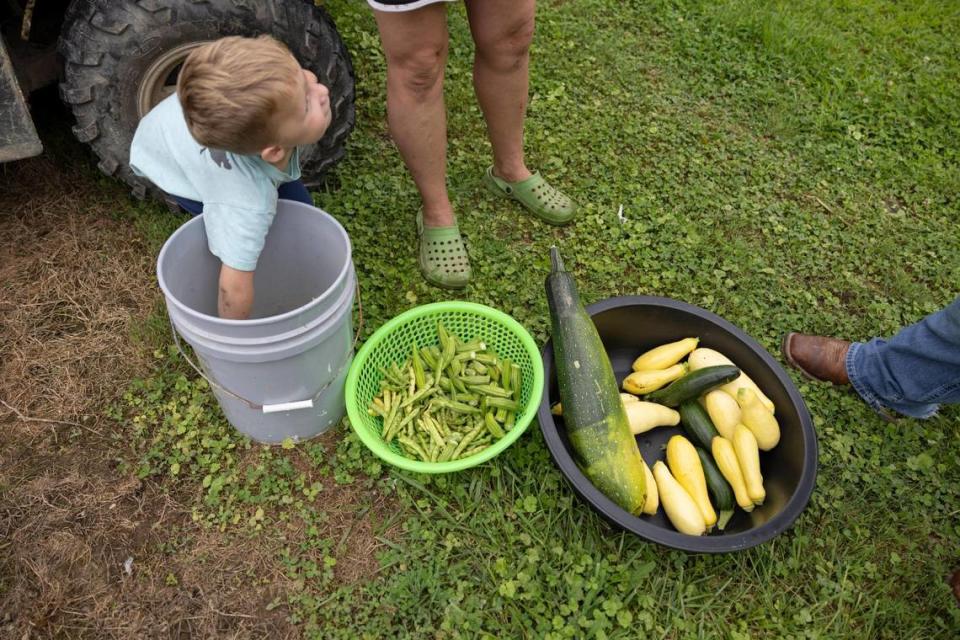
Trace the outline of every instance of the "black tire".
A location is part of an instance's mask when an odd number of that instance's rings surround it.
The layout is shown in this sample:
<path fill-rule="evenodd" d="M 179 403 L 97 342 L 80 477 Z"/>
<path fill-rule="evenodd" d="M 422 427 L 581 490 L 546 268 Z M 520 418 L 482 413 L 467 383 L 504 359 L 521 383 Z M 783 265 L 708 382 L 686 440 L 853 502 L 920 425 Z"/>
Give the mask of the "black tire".
<path fill-rule="evenodd" d="M 80 141 L 89 144 L 100 160 L 98 167 L 105 173 L 125 180 L 139 199 L 156 190 L 147 181 L 136 176 L 129 168 L 129 146 L 145 105 L 155 101 L 141 94 L 142 79 L 157 72 L 159 61 L 165 59 L 174 65 L 177 53 L 197 44 L 229 35 L 253 36 L 267 32 L 286 44 L 304 67 L 311 70 L 330 91 L 332 122 L 324 137 L 300 156 L 303 179 L 308 186 L 320 183 L 322 176 L 343 156 L 345 142 L 355 122 L 354 75 L 350 57 L 327 11 L 303 0 L 73 0 L 66 13 L 59 46 L 64 62 L 64 74 L 60 87 L 61 97 L 71 107 L 77 122 L 73 132 Z M 179 66 L 170 71 L 173 79 Z"/>

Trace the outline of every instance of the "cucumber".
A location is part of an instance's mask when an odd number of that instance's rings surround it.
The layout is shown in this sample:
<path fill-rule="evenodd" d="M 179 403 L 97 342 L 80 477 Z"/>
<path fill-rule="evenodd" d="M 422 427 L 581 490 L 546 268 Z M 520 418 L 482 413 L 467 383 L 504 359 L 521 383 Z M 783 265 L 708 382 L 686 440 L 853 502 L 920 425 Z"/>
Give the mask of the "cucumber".
<path fill-rule="evenodd" d="M 736 364 L 721 353 L 713 349 L 700 347 L 694 350 L 689 356 L 687 361 L 691 370 L 701 369 L 710 366 L 726 364 L 731 365 Z M 722 387 L 725 392 L 736 398 L 740 388 L 752 388 L 757 394 L 763 403 L 771 412 L 775 412 L 775 405 L 760 389 L 752 379 L 744 372 L 738 378 Z"/>
<path fill-rule="evenodd" d="M 718 432 L 706 411 L 696 400 L 688 400 L 681 403 L 679 408 L 680 418 L 683 428 L 697 446 L 710 449 L 713 438 L 719 436 Z"/>
<path fill-rule="evenodd" d="M 647 396 L 647 400 L 671 407 L 675 407 L 687 400 L 696 398 L 714 387 L 727 383 L 739 377 L 740 369 L 733 365 L 720 365 L 691 371 L 665 388 L 655 391 Z"/>
<path fill-rule="evenodd" d="M 700 447 L 696 447 L 697 454 L 700 459 L 709 493 L 718 512 L 717 528 L 723 530 L 734 513 L 734 496 L 731 488 L 718 469 L 710 454 Z"/>
<path fill-rule="evenodd" d="M 631 430 L 611 364 L 592 319 L 581 304 L 575 281 L 565 269 L 556 247 L 551 247 L 552 269 L 545 282 L 546 293 L 550 314 L 556 374 L 567 434 L 574 451 L 574 459 L 596 488 L 618 505 L 632 514 L 641 514 L 646 501 L 646 478 L 643 460 Z"/>

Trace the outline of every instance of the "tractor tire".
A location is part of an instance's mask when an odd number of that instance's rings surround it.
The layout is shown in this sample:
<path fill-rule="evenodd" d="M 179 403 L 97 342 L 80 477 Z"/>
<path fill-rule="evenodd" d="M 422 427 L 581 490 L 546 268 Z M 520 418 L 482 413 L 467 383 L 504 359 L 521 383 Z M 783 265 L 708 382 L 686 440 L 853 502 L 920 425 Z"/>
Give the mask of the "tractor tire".
<path fill-rule="evenodd" d="M 65 15 L 59 47 L 65 65 L 59 94 L 77 118 L 73 133 L 97 154 L 101 171 L 126 181 L 140 200 L 150 193 L 163 197 L 148 181 L 134 174 L 129 166 L 129 147 L 139 120 L 158 102 L 174 91 L 177 72 L 190 50 L 202 44 L 229 35 L 253 36 L 268 33 L 287 45 L 303 67 L 313 71 L 330 92 L 332 122 L 321 141 L 301 150 L 301 177 L 309 187 L 320 183 L 324 173 L 343 157 L 346 140 L 355 122 L 353 63 L 328 12 L 306 0 L 73 0 Z"/>

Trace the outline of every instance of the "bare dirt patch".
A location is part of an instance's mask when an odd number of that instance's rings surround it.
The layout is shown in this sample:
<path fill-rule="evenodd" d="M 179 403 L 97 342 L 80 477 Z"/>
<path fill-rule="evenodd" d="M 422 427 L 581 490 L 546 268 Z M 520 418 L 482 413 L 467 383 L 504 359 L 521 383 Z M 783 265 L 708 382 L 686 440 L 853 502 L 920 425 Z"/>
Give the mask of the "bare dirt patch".
<path fill-rule="evenodd" d="M 270 613 L 266 606 L 288 586 L 275 562 L 273 550 L 265 541 L 203 530 L 193 526 L 187 509 L 155 483 L 121 477 L 96 455 L 57 462 L 49 459 L 38 471 L 39 456 L 23 459 L 12 471 L 25 475 L 0 505 L 0 526 L 9 549 L 3 568 L 5 593 L 0 598 L 0 637 L 6 630 L 12 637 L 133 638 L 294 637 L 294 629 L 286 622 L 283 608 Z"/>
<path fill-rule="evenodd" d="M 316 508 L 323 511 L 327 516 L 324 535 L 334 541 L 333 555 L 338 560 L 333 572 L 339 584 L 360 583 L 374 578 L 379 569 L 377 554 L 384 546 L 378 538 L 390 539 L 400 535 L 400 524 L 393 519 L 396 508 L 394 499 L 373 489 L 364 488 L 358 483 L 339 485 L 332 479 L 319 473 L 306 456 L 299 453 L 293 457 L 294 466 L 306 475 L 308 484 L 318 480 L 323 487 L 316 500 Z M 337 429 L 333 429 L 318 437 L 316 443 L 322 445 L 327 455 L 333 455 L 339 437 Z M 302 532 L 297 532 L 290 537 L 295 540 L 302 536 Z"/>

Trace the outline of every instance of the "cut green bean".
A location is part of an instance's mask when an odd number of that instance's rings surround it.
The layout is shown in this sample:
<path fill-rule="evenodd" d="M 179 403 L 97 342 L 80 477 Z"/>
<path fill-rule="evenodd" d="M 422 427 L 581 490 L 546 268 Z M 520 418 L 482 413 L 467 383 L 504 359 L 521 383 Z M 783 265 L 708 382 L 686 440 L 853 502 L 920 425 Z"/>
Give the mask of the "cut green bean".
<path fill-rule="evenodd" d="M 511 392 L 505 390 L 500 387 L 489 384 L 482 384 L 478 385 L 474 384 L 467 387 L 472 391 L 488 396 L 502 398 L 509 398 L 512 396 Z"/>
<path fill-rule="evenodd" d="M 415 419 L 418 412 L 414 411 L 401 419 L 398 416 L 393 419 L 388 430 L 384 432 L 384 438 L 388 443 L 394 439 L 407 425 Z"/>
<path fill-rule="evenodd" d="M 516 401 L 509 399 L 493 396 L 487 396 L 487 405 L 491 407 L 502 408 L 515 412 L 519 410 L 519 405 Z"/>
<path fill-rule="evenodd" d="M 501 364 L 501 376 L 500 383 L 503 388 L 508 391 L 511 391 L 512 378 L 511 373 L 511 368 L 512 362 L 509 358 L 505 358 Z"/>
<path fill-rule="evenodd" d="M 480 446 L 476 446 L 468 449 L 459 455 L 457 459 L 460 460 L 468 458 L 488 448 L 485 444 Z"/>
<path fill-rule="evenodd" d="M 429 416 L 430 421 L 439 432 L 441 436 L 445 439 L 451 434 L 451 432 L 447 424 L 438 420 L 436 420 Z"/>
<path fill-rule="evenodd" d="M 461 344 L 457 348 L 457 352 L 478 352 L 485 351 L 487 347 L 483 341 L 478 340 L 474 340 L 469 342 Z"/>
<path fill-rule="evenodd" d="M 415 440 L 401 436 L 397 440 L 414 454 L 424 460 L 429 460 L 429 456 Z"/>
<path fill-rule="evenodd" d="M 442 453 L 438 456 L 437 461 L 444 462 L 449 461 L 453 456 L 459 446 L 456 442 L 452 442 L 447 444 L 444 448 Z"/>
<path fill-rule="evenodd" d="M 440 342 L 441 348 L 445 348 L 450 339 L 449 335 L 442 322 L 438 321 L 437 326 L 437 330 L 439 342 Z"/>
<path fill-rule="evenodd" d="M 435 398 L 431 404 L 459 413 L 479 413 L 479 409 L 466 403 L 446 400 L 442 398 Z"/>
<path fill-rule="evenodd" d="M 390 431 L 390 427 L 396 418 L 396 415 L 399 409 L 398 403 L 394 403 L 389 412 L 387 416 L 384 420 L 382 433 L 387 437 Z"/>
<path fill-rule="evenodd" d="M 407 424 L 411 422 L 417 418 L 421 411 L 419 407 L 414 409 L 397 424 L 397 429 L 404 428 Z"/>
<path fill-rule="evenodd" d="M 430 419 L 420 420 L 420 424 L 440 447 L 444 445 L 444 439 L 437 430 Z"/>
<path fill-rule="evenodd" d="M 443 356 L 443 361 L 450 363 L 454 358 L 456 354 L 456 346 L 452 339 L 447 342 L 442 352 Z"/>
<path fill-rule="evenodd" d="M 380 370 L 383 375 L 383 381 L 386 381 L 389 387 L 400 387 L 404 386 L 405 382 L 401 379 L 397 377 L 393 371 L 381 367 Z"/>
<path fill-rule="evenodd" d="M 437 387 L 426 387 L 410 396 L 399 405 L 403 407 L 409 406 L 421 400 L 426 397 L 431 395 L 437 391 Z"/>
<path fill-rule="evenodd" d="M 432 354 L 431 350 L 427 347 L 425 347 L 420 350 L 421 359 L 423 364 L 432 369 L 436 369 L 436 361 Z"/>
<path fill-rule="evenodd" d="M 423 389 L 426 383 L 424 368 L 417 345 L 415 342 L 412 346 L 412 363 L 415 379 L 417 389 Z"/>
<path fill-rule="evenodd" d="M 483 421 L 480 421 L 474 429 L 467 434 L 457 445 L 451 457 L 455 459 L 479 434 L 485 427 Z"/>
<path fill-rule="evenodd" d="M 522 386 L 521 383 L 521 373 L 520 368 L 517 364 L 512 364 L 510 369 L 511 371 L 511 383 L 514 401 L 519 404 L 521 399 Z"/>
<path fill-rule="evenodd" d="M 420 347 L 414 341 L 405 362 L 396 361 L 380 368 L 379 394 L 368 404 L 369 415 L 382 418 L 381 438 L 410 458 L 433 462 L 455 460 L 475 455 L 502 438 L 515 426 L 521 398 L 521 368 L 509 358 L 501 359 L 486 342 L 475 336 L 465 342 L 438 321 L 437 326 L 438 344 Z"/>
<path fill-rule="evenodd" d="M 488 411 L 484 416 L 485 424 L 487 429 L 493 437 L 498 439 L 503 437 L 505 435 L 499 424 L 497 422 L 492 412 Z"/>

